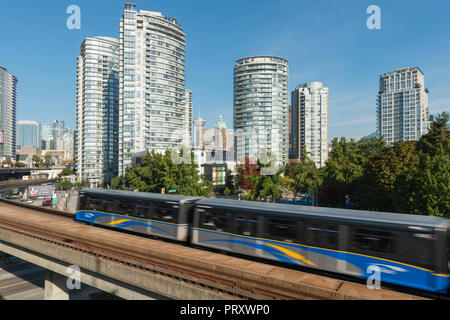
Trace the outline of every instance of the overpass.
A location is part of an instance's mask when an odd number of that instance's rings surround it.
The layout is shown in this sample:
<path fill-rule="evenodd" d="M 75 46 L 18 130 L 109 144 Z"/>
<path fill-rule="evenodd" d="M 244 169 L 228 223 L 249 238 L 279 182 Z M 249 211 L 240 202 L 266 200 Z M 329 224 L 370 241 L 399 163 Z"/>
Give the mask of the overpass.
<path fill-rule="evenodd" d="M 45 288 L 45 299 L 68 299 L 67 280 L 72 281 L 71 277 L 74 266 L 80 270 L 79 280 L 88 285 L 126 299 L 181 299 L 185 300 L 252 299 L 381 299 L 417 299 L 418 297 L 383 289 L 379 290 L 370 290 L 364 285 L 359 284 L 238 258 L 205 250 L 200 250 L 174 243 L 151 239 L 76 223 L 69 213 L 56 215 L 50 210 L 45 211 L 0 200 L 0 250 L 47 269 Z"/>
<path fill-rule="evenodd" d="M 62 171 L 64 167 L 44 168 L 20 168 L 14 167 L 12 168 L 0 168 L 0 181 L 5 181 L 9 179 L 15 179 L 19 180 L 26 176 L 31 176 L 32 172 L 33 173 L 47 174 L 49 179 L 55 179 Z"/>

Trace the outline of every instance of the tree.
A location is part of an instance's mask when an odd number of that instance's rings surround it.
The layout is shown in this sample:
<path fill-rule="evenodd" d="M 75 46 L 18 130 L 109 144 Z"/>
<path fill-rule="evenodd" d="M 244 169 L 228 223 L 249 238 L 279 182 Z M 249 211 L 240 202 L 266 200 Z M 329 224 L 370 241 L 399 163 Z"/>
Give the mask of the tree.
<path fill-rule="evenodd" d="M 75 174 L 73 170 L 69 168 L 66 167 L 66 169 L 65 167 L 59 175 L 59 177 L 68 176 L 74 175 Z"/>
<path fill-rule="evenodd" d="M 419 163 L 419 157 L 416 151 L 416 141 L 399 141 L 377 153 L 369 159 L 363 174 L 358 183 L 359 186 L 356 193 L 356 199 L 361 209 L 373 210 L 391 212 L 395 210 L 393 194 L 395 185 L 399 186 L 399 177 L 406 173 L 416 171 Z"/>
<path fill-rule="evenodd" d="M 394 207 L 396 212 L 401 212 L 417 214 L 438 216 L 450 218 L 450 131 L 446 129 L 449 118 L 449 114 L 446 112 L 431 118 L 433 121 L 427 134 L 422 136 L 418 143 L 416 148 L 419 159 L 419 163 L 415 170 L 406 172 L 399 177 L 394 189 Z"/>
<path fill-rule="evenodd" d="M 111 181 L 111 187 L 112 189 L 121 190 L 125 190 L 124 183 L 125 185 L 125 180 L 121 177 L 120 176 L 113 178 Z"/>
<path fill-rule="evenodd" d="M 45 155 L 45 164 L 46 166 L 50 166 L 54 165 L 54 162 L 52 161 L 53 155 L 49 152 L 48 151 Z"/>
<path fill-rule="evenodd" d="M 232 172 L 229 168 L 226 173 L 226 179 L 224 194 L 234 194 L 235 192 L 235 188 L 236 178 L 237 177 L 232 175 Z M 225 193 L 226 190 L 227 193 Z"/>
<path fill-rule="evenodd" d="M 22 162 L 17 162 L 15 166 L 18 168 L 24 168 L 28 166 L 24 163 Z"/>
<path fill-rule="evenodd" d="M 65 191 L 70 190 L 73 186 L 73 184 L 69 181 L 64 179 L 64 180 L 59 182 L 57 186 L 57 190 L 61 190 Z"/>
<path fill-rule="evenodd" d="M 2 162 L 2 166 L 4 167 L 8 167 L 7 166 L 11 167 L 13 166 L 13 162 L 10 160 L 5 160 Z"/>
<path fill-rule="evenodd" d="M 259 177 L 261 174 L 258 168 L 258 164 L 250 163 L 250 160 L 247 156 L 245 159 L 244 165 L 238 165 L 237 167 L 237 171 L 238 173 L 236 178 L 238 187 L 243 190 L 254 190 L 255 186 L 247 177 L 250 176 Z"/>
<path fill-rule="evenodd" d="M 212 183 L 209 181 L 201 181 L 205 178 L 199 174 L 197 165 L 194 165 L 194 154 L 191 152 L 191 163 L 174 164 L 171 151 L 167 150 L 164 155 L 153 151 L 142 158 L 140 165 L 134 164 L 126 169 L 125 183 L 135 190 L 145 192 L 160 193 L 162 189 L 171 190 L 177 190 L 177 194 L 193 196 L 200 196 L 209 197 L 212 192 Z"/>
<path fill-rule="evenodd" d="M 341 207 L 345 207 L 345 201 L 357 196 L 357 191 L 359 187 L 359 182 L 371 157 L 381 151 L 386 147 L 386 143 L 383 138 L 364 138 L 357 141 L 353 139 L 348 140 L 344 138 L 339 139 L 335 138 L 332 142 L 332 149 L 328 161 L 326 161 L 326 166 L 322 169 L 324 182 L 320 191 L 321 195 L 319 197 L 325 205 Z M 333 197 L 329 199 L 324 194 L 329 194 Z"/>
<path fill-rule="evenodd" d="M 41 167 L 43 164 L 43 160 L 37 155 L 33 155 L 32 158 L 33 163 L 37 166 L 35 167 Z"/>
<path fill-rule="evenodd" d="M 77 182 L 75 185 L 76 188 L 80 190 L 82 189 L 89 188 L 90 186 L 90 185 L 89 181 L 83 180 L 85 181 Z"/>
<path fill-rule="evenodd" d="M 307 194 L 311 194 L 313 206 L 315 204 L 317 199 L 318 189 L 322 184 L 322 177 L 314 162 L 307 157 L 299 163 L 291 163 L 286 166 L 286 174 L 290 179 L 290 185 L 293 191 L 295 197 L 300 193 Z"/>
<path fill-rule="evenodd" d="M 247 200 L 254 201 L 263 200 L 267 202 L 274 202 L 281 199 L 282 195 L 281 188 L 285 187 L 285 181 L 281 175 L 285 168 L 280 168 L 275 174 L 271 175 L 262 175 L 260 170 L 266 167 L 270 167 L 271 163 L 264 165 L 258 161 L 257 166 L 254 170 L 255 175 L 249 176 L 245 176 L 245 180 L 249 181 L 254 187 L 250 192 L 245 198 Z"/>

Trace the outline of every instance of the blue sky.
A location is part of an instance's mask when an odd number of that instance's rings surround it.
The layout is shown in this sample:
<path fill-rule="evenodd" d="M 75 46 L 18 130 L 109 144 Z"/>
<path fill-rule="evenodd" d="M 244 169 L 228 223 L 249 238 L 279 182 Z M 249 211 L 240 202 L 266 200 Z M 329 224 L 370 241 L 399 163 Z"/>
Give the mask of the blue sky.
<path fill-rule="evenodd" d="M 371 0 L 320 1 L 294 0 L 229 0 L 225 1 L 201 0 L 135 0 L 138 9 L 162 12 L 165 16 L 176 17 L 187 35 L 187 88 L 193 89 L 194 117 L 200 114 L 208 122 L 206 127 L 212 127 L 221 113 L 228 126 L 232 128 L 233 110 L 233 66 L 237 59 L 254 55 L 277 55 L 288 59 L 290 71 L 289 87 L 292 91 L 297 85 L 311 81 L 323 81 L 330 91 L 329 102 L 329 138 L 344 136 L 359 138 L 375 131 L 376 99 L 379 75 L 402 67 L 417 66 L 425 73 L 425 84 L 430 90 L 430 113 L 450 111 L 450 18 L 450 2 L 446 0 Z M 84 38 L 95 36 L 118 36 L 118 24 L 125 2 L 112 0 L 48 0 L 36 1 L 26 0 L 4 1 L 0 3 L 0 65 L 19 78 L 18 103 L 18 119 L 50 122 L 55 119 L 64 120 L 68 127 L 75 128 L 75 92 L 76 58 L 80 52 L 80 45 Z M 81 7 L 81 30 L 66 29 L 66 8 L 73 3 Z M 381 30 L 370 30 L 366 27 L 367 7 L 373 3 L 381 8 Z"/>

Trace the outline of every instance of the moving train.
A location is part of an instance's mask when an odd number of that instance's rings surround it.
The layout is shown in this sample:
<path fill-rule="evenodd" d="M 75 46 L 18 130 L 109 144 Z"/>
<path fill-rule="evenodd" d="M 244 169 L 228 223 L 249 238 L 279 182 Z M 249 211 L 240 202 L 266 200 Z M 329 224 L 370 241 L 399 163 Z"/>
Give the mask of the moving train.
<path fill-rule="evenodd" d="M 448 293 L 450 285 L 450 231 L 448 219 L 435 217 L 290 205 L 216 199 L 110 190 L 81 190 L 75 219 L 82 222 L 164 238 L 210 248 L 343 274 L 365 279 L 372 278 L 375 272 L 379 273 L 381 283 L 389 283 L 437 293 Z"/>

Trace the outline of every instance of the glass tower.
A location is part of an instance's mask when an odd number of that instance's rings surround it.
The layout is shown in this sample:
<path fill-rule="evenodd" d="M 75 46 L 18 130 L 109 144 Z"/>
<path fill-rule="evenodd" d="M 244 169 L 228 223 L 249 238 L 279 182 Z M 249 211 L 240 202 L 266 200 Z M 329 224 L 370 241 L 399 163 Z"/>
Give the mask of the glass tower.
<path fill-rule="evenodd" d="M 101 187 L 103 183 L 109 183 L 112 178 L 117 176 L 118 130 L 119 68 L 119 43 L 117 39 L 106 37 L 95 37 L 85 39 L 81 46 L 81 54 L 77 60 L 77 118 L 75 140 L 75 162 L 77 166 L 77 174 L 80 181 L 89 181 L 92 187 Z"/>
<path fill-rule="evenodd" d="M 255 162 L 263 148 L 276 156 L 279 165 L 285 165 L 288 160 L 288 119 L 289 115 L 288 98 L 288 60 L 279 57 L 267 56 L 255 56 L 238 60 L 234 68 L 234 119 L 235 139 L 235 160 L 240 163 L 244 163 L 246 157 Z"/>
<path fill-rule="evenodd" d="M 377 101 L 377 137 L 383 136 L 388 144 L 398 141 L 413 140 L 419 140 L 422 135 L 427 133 L 429 123 L 428 89 L 425 88 L 424 81 L 424 74 L 418 67 L 401 69 L 380 76 L 379 91 Z"/>
<path fill-rule="evenodd" d="M 18 81 L 16 77 L 7 72 L 7 69 L 0 67 L 0 160 L 4 159 L 13 160 L 15 159 L 16 149 L 16 125 L 17 103 L 17 85 Z"/>
<path fill-rule="evenodd" d="M 185 63 L 185 35 L 182 28 L 177 24 L 176 19 L 169 19 L 158 12 L 144 11 L 137 12 L 135 4 L 126 4 L 122 19 L 120 21 L 120 87 L 119 110 L 119 175 L 124 175 L 126 167 L 131 165 L 133 154 L 149 150 L 160 152 L 179 146 L 186 137 L 186 127 L 188 123 L 186 118 Z"/>
<path fill-rule="evenodd" d="M 40 126 L 38 122 L 34 121 L 18 121 L 18 135 L 17 148 L 20 149 L 24 147 L 28 147 L 32 146 L 33 147 L 40 148 Z"/>

